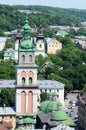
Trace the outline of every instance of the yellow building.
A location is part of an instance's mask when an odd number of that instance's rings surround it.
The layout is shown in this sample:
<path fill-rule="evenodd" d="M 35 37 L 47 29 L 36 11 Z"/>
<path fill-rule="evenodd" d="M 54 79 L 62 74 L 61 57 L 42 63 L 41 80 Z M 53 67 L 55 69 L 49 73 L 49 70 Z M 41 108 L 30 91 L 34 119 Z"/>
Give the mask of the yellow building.
<path fill-rule="evenodd" d="M 48 40 L 47 41 L 47 53 L 50 54 L 55 54 L 62 49 L 62 43 L 61 43 L 55 39 L 50 39 Z"/>
<path fill-rule="evenodd" d="M 15 108 L 9 107 L 0 107 L 0 122 L 2 122 L 2 123 L 5 127 L 6 128 L 12 127 L 12 130 L 14 130 L 14 129 L 16 125 L 16 113 L 14 109 Z"/>

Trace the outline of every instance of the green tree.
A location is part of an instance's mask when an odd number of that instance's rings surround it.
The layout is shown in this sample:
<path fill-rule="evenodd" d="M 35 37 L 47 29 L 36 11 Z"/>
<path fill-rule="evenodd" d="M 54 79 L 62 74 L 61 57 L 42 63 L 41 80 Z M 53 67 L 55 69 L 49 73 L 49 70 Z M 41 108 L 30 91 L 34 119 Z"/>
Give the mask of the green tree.
<path fill-rule="evenodd" d="M 47 92 L 41 92 L 40 96 L 41 100 L 41 102 L 48 100 L 48 96 Z"/>
<path fill-rule="evenodd" d="M 2 88 L 0 94 L 1 103 L 0 103 L 3 108 L 4 104 L 9 107 L 10 105 L 11 107 L 15 105 L 15 89 L 13 88 Z"/>

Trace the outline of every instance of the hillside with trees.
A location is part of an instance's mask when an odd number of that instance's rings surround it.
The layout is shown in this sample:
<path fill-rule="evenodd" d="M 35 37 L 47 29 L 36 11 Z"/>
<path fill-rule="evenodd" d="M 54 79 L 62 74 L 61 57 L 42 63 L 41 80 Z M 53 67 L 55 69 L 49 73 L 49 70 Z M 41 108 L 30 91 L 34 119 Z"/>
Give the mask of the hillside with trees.
<path fill-rule="evenodd" d="M 23 25 L 25 18 L 26 14 L 24 12 L 22 13 L 21 14 L 20 10 L 26 10 L 37 11 L 41 13 L 32 13 L 28 14 L 29 23 L 31 27 L 36 27 L 34 26 L 38 27 L 39 25 L 39 23 L 40 19 L 43 25 L 43 27 L 47 27 L 49 25 L 68 25 L 73 26 L 71 25 L 77 26 L 81 26 L 80 22 L 85 21 L 86 21 L 86 10 L 72 9 L 66 9 L 54 7 L 40 6 L 26 6 L 20 5 L 16 6 L 4 5 L 0 5 L 0 34 L 3 34 L 4 31 L 10 31 L 16 29 L 19 21 L 20 21 L 20 24 Z"/>

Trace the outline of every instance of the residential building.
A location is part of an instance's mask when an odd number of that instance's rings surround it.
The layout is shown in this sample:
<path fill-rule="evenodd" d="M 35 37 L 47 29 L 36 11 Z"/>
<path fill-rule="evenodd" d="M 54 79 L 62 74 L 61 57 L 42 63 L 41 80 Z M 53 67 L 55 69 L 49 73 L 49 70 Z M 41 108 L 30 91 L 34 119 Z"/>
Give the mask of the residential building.
<path fill-rule="evenodd" d="M 85 93 L 81 96 L 79 96 L 79 100 L 78 103 L 79 101 L 78 105 L 79 103 L 78 110 L 78 122 L 80 130 L 86 130 L 86 93 Z"/>
<path fill-rule="evenodd" d="M 2 51 L 4 49 L 6 40 L 8 38 L 4 37 L 0 37 L 0 51 Z"/>
<path fill-rule="evenodd" d="M 11 48 L 8 48 L 4 53 L 4 60 L 13 59 L 14 61 L 15 57 L 15 50 Z"/>
<path fill-rule="evenodd" d="M 61 50 L 62 48 L 62 43 L 61 43 L 55 39 L 53 37 L 52 39 L 48 38 L 47 40 L 46 38 L 47 44 L 47 53 L 50 54 L 55 54 Z"/>

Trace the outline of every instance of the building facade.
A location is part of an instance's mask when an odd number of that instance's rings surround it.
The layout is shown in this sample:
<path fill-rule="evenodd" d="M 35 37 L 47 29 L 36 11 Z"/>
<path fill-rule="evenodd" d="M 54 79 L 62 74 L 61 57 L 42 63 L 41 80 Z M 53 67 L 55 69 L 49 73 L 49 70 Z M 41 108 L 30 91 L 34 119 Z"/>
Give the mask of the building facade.
<path fill-rule="evenodd" d="M 62 49 L 62 43 L 61 43 L 55 39 L 50 39 L 48 40 L 47 41 L 47 53 L 50 54 L 55 54 Z"/>

